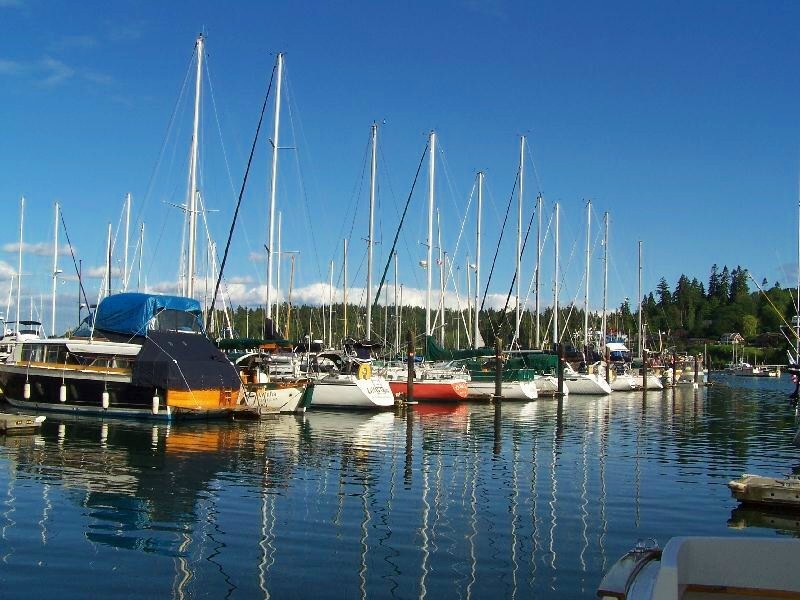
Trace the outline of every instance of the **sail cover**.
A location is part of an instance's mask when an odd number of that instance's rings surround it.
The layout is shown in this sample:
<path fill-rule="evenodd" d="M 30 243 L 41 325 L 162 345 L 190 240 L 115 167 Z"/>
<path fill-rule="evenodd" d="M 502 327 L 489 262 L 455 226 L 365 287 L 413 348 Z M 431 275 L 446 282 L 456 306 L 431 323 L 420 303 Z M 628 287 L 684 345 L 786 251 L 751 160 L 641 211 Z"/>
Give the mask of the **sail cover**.
<path fill-rule="evenodd" d="M 202 332 L 202 311 L 198 301 L 190 298 L 175 296 L 138 293 L 119 293 L 104 298 L 99 305 L 96 313 L 95 328 L 104 331 L 122 334 L 145 336 L 149 330 L 156 329 L 177 331 Z"/>

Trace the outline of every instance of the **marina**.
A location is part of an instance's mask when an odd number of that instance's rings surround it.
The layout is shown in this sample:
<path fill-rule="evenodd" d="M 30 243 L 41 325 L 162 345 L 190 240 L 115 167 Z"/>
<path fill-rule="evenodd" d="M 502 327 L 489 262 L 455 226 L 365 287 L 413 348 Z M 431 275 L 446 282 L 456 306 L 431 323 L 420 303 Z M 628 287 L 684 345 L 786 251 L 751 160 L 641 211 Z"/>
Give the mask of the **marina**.
<path fill-rule="evenodd" d="M 510 0 L 424 3 L 162 4 L 0 0 L 8 42 L 0 55 L 4 124 L 0 185 L 4 227 L 0 247 L 0 595 L 16 598 L 517 598 L 632 600 L 800 598 L 800 262 L 796 49 L 800 5 L 700 2 L 653 5 L 544 4 Z"/>
<path fill-rule="evenodd" d="M 302 415 L 276 415 L 256 421 L 153 424 L 52 415 L 35 435 L 0 438 L 0 522 L 5 547 L 0 583 L 21 598 L 55 594 L 67 598 L 91 594 L 100 578 L 106 593 L 123 595 L 134 586 L 139 595 L 155 597 L 283 597 L 296 595 L 300 564 L 305 595 L 363 598 L 496 597 L 590 598 L 613 563 L 640 539 L 668 540 L 683 535 L 766 537 L 800 536 L 790 517 L 774 519 L 769 511 L 744 514 L 726 484 L 744 472 L 783 476 L 799 470 L 797 451 L 790 443 L 797 424 L 786 399 L 786 378 L 744 378 L 715 373 L 715 386 L 697 389 L 685 385 L 657 392 L 634 392 L 527 402 L 420 404 L 396 411 L 372 412 L 310 410 Z M 35 577 L 35 590 L 25 584 Z"/>

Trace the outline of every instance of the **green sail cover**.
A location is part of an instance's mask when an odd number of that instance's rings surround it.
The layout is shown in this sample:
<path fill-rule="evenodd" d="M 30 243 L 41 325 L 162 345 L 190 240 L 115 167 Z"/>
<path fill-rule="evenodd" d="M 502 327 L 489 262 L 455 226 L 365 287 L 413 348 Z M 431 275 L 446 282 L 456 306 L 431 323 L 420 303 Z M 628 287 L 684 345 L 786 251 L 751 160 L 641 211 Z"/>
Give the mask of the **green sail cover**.
<path fill-rule="evenodd" d="M 425 352 L 424 354 L 427 361 L 437 361 L 464 360 L 479 357 L 487 357 L 494 356 L 494 350 L 490 348 L 473 349 L 463 350 L 452 350 L 442 349 L 436 342 L 434 336 L 425 336 Z"/>
<path fill-rule="evenodd" d="M 427 360 L 436 361 L 446 361 L 455 360 L 464 361 L 470 372 L 479 372 L 487 369 L 485 358 L 494 358 L 494 349 L 486 348 L 467 350 L 448 350 L 440 348 L 432 336 L 426 336 L 426 350 L 425 355 Z M 504 371 L 527 369 L 531 370 L 538 374 L 555 374 L 557 369 L 557 355 L 538 351 L 516 351 L 511 353 L 504 353 L 505 360 L 503 366 Z M 493 372 L 493 366 L 489 369 Z"/>

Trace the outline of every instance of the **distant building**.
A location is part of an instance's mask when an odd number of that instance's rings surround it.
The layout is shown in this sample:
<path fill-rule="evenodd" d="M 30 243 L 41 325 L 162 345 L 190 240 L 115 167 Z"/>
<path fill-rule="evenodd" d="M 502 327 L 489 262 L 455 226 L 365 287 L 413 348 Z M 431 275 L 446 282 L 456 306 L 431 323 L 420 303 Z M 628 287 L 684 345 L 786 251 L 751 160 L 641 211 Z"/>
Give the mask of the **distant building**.
<path fill-rule="evenodd" d="M 725 344 L 735 344 L 744 343 L 744 339 L 739 333 L 733 332 L 735 333 L 725 333 L 720 337 L 719 342 Z"/>

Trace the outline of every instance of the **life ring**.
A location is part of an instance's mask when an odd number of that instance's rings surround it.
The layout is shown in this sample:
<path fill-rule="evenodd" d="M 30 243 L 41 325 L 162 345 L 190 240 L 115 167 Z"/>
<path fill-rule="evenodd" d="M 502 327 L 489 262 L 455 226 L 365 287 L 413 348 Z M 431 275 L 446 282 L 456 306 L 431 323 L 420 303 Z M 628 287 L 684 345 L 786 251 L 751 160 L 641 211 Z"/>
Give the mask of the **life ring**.
<path fill-rule="evenodd" d="M 371 365 L 367 363 L 361 363 L 358 369 L 357 377 L 360 379 L 370 379 L 372 374 L 371 371 Z"/>

